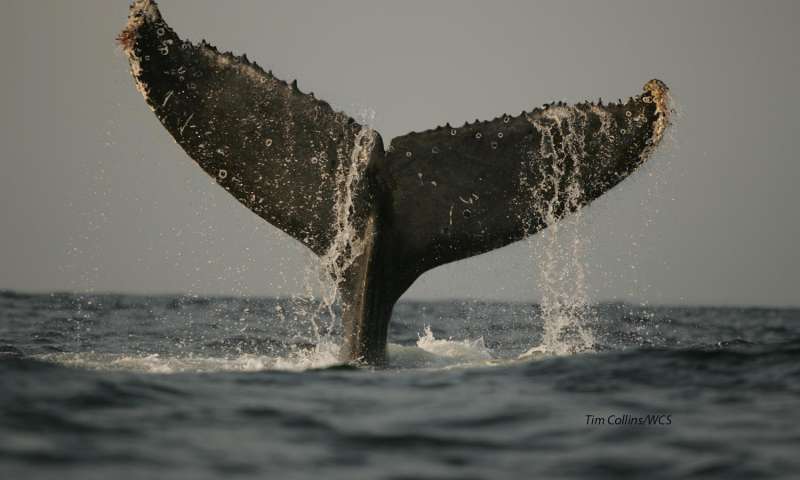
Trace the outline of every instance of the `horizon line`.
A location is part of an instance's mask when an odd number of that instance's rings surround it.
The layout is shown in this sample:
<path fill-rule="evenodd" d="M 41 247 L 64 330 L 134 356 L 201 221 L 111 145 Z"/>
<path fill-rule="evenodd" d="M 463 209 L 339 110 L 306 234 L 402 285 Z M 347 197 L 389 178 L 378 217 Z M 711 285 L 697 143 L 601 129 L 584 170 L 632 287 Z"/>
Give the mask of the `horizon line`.
<path fill-rule="evenodd" d="M 5 288 L 0 288 L 0 296 L 12 295 L 29 296 L 63 295 L 76 296 L 120 296 L 143 297 L 187 297 L 211 299 L 291 299 L 292 295 L 257 295 L 213 293 L 163 292 L 158 293 L 148 292 L 98 291 L 54 290 L 25 290 Z M 757 303 L 745 304 L 737 304 L 733 303 L 721 304 L 698 302 L 671 303 L 667 302 L 654 302 L 635 300 L 609 299 L 601 299 L 587 304 L 588 306 L 599 305 L 626 305 L 645 308 L 649 307 L 662 308 L 707 308 L 752 309 L 800 310 L 800 304 L 761 304 Z M 486 297 L 482 297 L 406 298 L 401 297 L 398 303 L 445 303 L 452 302 L 467 303 L 471 302 L 478 303 L 530 305 L 540 305 L 540 300 L 507 299 Z"/>

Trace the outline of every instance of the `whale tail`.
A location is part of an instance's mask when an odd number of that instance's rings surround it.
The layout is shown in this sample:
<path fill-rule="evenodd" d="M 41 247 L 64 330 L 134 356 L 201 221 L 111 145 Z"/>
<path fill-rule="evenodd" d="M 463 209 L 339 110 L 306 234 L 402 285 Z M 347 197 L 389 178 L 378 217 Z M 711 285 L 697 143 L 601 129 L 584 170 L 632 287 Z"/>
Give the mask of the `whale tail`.
<path fill-rule="evenodd" d="M 164 21 L 153 0 L 136 0 L 131 7 L 128 24 L 117 39 L 128 56 L 136 86 L 165 128 L 194 161 L 244 205 L 324 258 L 337 246 L 337 234 L 341 233 L 342 188 L 350 189 L 345 214 L 359 241 L 348 243 L 349 262 L 339 263 L 346 357 L 378 365 L 385 360 L 386 337 L 393 304 L 422 273 L 443 264 L 487 252 L 529 236 L 608 191 L 643 163 L 662 139 L 670 117 L 668 88 L 658 80 L 647 82 L 641 94 L 619 103 L 551 104 L 522 113 L 454 127 L 447 125 L 394 139 L 385 152 L 380 135 L 308 93 L 301 92 L 296 81 L 288 84 L 243 57 L 221 52 L 203 41 L 197 44 L 181 39 Z M 357 185 L 343 184 L 341 172 L 350 170 L 363 161 L 363 175 Z"/>

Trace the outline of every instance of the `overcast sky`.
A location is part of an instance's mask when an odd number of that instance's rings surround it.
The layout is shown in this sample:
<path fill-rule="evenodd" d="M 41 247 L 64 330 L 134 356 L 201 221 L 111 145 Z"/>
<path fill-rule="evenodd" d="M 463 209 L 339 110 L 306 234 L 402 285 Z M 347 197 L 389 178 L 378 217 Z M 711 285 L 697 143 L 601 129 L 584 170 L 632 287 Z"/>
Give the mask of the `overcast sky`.
<path fill-rule="evenodd" d="M 800 181 L 800 163 L 795 152 L 800 108 L 799 1 L 756 1 L 382 1 L 292 2 L 161 0 L 161 12 L 180 35 L 248 55 L 286 80 L 298 78 L 300 87 L 352 114 L 365 107 L 376 111 L 374 125 L 386 141 L 409 131 L 526 110 L 552 100 L 617 99 L 637 94 L 648 79 L 658 77 L 671 87 L 680 113 L 673 138 L 643 170 L 586 210 L 584 236 L 591 246 L 589 292 L 593 298 L 658 303 L 800 305 L 799 219 L 796 182 Z M 126 0 L 3 0 L 0 33 L 4 44 L 0 118 L 0 288 L 42 291 L 180 292 L 249 295 L 285 295 L 301 292 L 312 257 L 296 242 L 259 219 L 212 182 L 177 146 L 134 89 L 126 61 L 113 40 L 127 18 Z M 524 242 L 424 274 L 404 298 L 478 298 L 535 301 L 537 264 Z"/>

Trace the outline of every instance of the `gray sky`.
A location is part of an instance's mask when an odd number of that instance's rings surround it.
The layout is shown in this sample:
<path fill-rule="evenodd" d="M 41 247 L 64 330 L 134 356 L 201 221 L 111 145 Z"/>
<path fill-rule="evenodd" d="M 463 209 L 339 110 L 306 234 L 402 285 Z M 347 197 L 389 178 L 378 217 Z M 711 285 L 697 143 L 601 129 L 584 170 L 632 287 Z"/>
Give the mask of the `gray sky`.
<path fill-rule="evenodd" d="M 617 99 L 637 94 L 648 79 L 658 77 L 671 86 L 680 114 L 673 139 L 643 170 L 587 209 L 585 237 L 591 245 L 589 290 L 592 298 L 661 303 L 800 305 L 800 254 L 796 246 L 800 229 L 795 182 L 800 181 L 800 163 L 794 151 L 800 108 L 799 1 L 774 1 L 388 1 L 286 2 L 161 0 L 161 12 L 179 34 L 196 41 L 204 37 L 222 49 L 246 54 L 288 81 L 298 77 L 300 86 L 353 115 L 361 106 L 376 110 L 375 126 L 386 141 L 410 131 L 526 110 L 552 100 Z M 202 293 L 264 295 L 300 293 L 311 258 L 299 244 L 260 220 L 213 183 L 177 146 L 138 94 L 113 39 L 126 21 L 127 1 L 3 0 L 0 33 L 4 47 L 0 119 L 0 288 L 42 291 L 51 290 Z M 524 242 L 425 274 L 404 298 L 472 298 L 536 300 L 536 264 Z"/>

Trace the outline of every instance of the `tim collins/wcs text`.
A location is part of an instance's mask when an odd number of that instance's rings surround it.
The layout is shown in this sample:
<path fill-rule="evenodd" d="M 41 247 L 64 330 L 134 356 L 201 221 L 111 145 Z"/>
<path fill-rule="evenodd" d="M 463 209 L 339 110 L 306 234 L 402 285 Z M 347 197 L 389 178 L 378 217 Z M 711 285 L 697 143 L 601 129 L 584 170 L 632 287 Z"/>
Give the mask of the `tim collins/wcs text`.
<path fill-rule="evenodd" d="M 585 415 L 587 425 L 672 425 L 672 414 L 650 414 L 642 416 L 637 416 L 629 414 L 625 414 L 621 415 L 611 414 L 607 416 L 598 416 L 591 414 Z"/>

